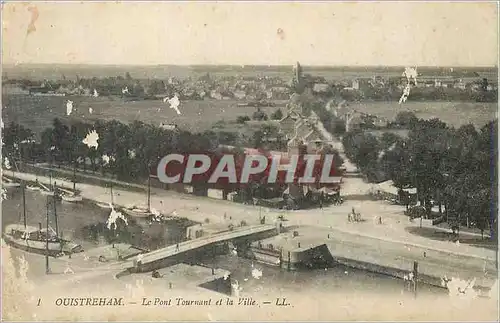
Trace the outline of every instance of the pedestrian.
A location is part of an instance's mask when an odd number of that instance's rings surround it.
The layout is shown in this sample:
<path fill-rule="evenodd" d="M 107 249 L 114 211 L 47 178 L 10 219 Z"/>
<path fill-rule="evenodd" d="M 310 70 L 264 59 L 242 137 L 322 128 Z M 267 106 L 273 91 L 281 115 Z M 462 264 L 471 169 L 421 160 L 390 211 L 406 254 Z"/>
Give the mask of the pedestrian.
<path fill-rule="evenodd" d="M 179 250 L 179 243 L 177 243 L 176 246 L 176 252 L 180 251 Z"/>

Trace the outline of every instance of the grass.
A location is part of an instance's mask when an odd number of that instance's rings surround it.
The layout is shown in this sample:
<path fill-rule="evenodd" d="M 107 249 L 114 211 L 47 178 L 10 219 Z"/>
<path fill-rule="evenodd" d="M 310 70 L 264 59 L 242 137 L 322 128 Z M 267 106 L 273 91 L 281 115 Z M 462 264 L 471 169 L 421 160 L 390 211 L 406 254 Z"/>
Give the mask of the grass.
<path fill-rule="evenodd" d="M 202 131 L 214 128 L 213 124 L 219 121 L 223 124 L 231 124 L 236 120 L 237 116 L 244 115 L 250 116 L 257 109 L 253 107 L 244 107 L 238 106 L 239 101 L 227 100 L 182 101 L 180 107 L 181 115 L 179 115 L 165 103 L 160 100 L 134 101 L 125 101 L 121 98 L 83 97 L 74 96 L 58 97 L 38 97 L 26 95 L 4 95 L 2 114 L 5 124 L 14 121 L 30 128 L 35 132 L 39 133 L 52 124 L 53 119 L 57 117 L 64 121 L 73 121 L 118 120 L 126 123 L 137 120 L 156 125 L 174 123 L 184 129 L 192 131 Z M 73 114 L 66 116 L 66 100 L 72 100 L 74 104 Z M 268 114 L 273 113 L 278 107 L 260 108 Z M 91 106 L 93 113 L 88 113 Z"/>
<path fill-rule="evenodd" d="M 401 105 L 395 102 L 372 102 L 350 103 L 349 107 L 358 111 L 379 116 L 388 120 L 393 120 L 396 115 L 402 111 L 410 111 L 415 113 L 417 117 L 427 119 L 438 118 L 452 126 L 458 127 L 467 123 L 471 123 L 479 127 L 481 127 L 495 118 L 498 106 L 497 103 L 454 102 L 424 102 L 408 101 Z"/>
<path fill-rule="evenodd" d="M 78 120 L 82 121 L 109 120 L 116 119 L 126 123 L 137 120 L 152 124 L 173 123 L 184 129 L 192 131 L 202 131 L 214 128 L 214 123 L 219 122 L 219 128 L 226 130 L 234 129 L 239 132 L 247 133 L 248 129 L 234 122 L 238 115 L 251 115 L 257 108 L 238 106 L 239 101 L 231 100 L 182 101 L 180 108 L 182 115 L 177 115 L 174 110 L 160 100 L 136 101 L 125 101 L 121 98 L 89 97 L 68 96 L 64 97 L 38 97 L 20 94 L 4 95 L 2 114 L 5 124 L 14 121 L 32 129 L 35 133 L 39 133 L 52 124 L 52 120 L 56 117 L 69 122 Z M 438 118 L 453 126 L 459 126 L 463 124 L 472 123 L 480 127 L 496 117 L 497 103 L 430 102 L 410 102 L 400 105 L 396 102 L 373 102 L 351 103 L 350 108 L 361 112 L 373 114 L 391 120 L 401 111 L 413 111 L 419 118 Z M 70 116 L 66 115 L 66 100 L 71 100 L 75 103 L 73 112 Z M 275 111 L 278 107 L 261 108 L 269 115 Z M 276 103 L 283 111 L 284 101 Z M 94 113 L 88 113 L 91 106 Z"/>

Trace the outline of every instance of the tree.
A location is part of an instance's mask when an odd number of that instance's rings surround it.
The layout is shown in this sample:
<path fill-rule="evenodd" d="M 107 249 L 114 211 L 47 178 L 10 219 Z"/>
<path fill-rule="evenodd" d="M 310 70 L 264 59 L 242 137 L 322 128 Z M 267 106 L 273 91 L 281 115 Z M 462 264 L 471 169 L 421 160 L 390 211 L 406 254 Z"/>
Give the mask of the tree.
<path fill-rule="evenodd" d="M 278 109 L 271 115 L 271 119 L 274 120 L 281 120 L 283 118 L 283 114 L 281 110 L 282 109 Z"/>
<path fill-rule="evenodd" d="M 250 117 L 246 116 L 238 116 L 236 120 L 237 123 L 240 124 L 244 124 L 245 122 L 250 120 Z"/>
<path fill-rule="evenodd" d="M 263 145 L 265 134 L 262 130 L 257 130 L 259 131 L 254 132 L 252 136 L 252 146 L 255 148 L 261 148 Z"/>
<path fill-rule="evenodd" d="M 375 170 L 377 167 L 377 162 L 380 149 L 380 144 L 377 138 L 371 134 L 359 131 L 347 133 L 343 138 L 343 143 L 347 157 L 351 160 L 361 169 L 365 171 L 370 170 Z"/>
<path fill-rule="evenodd" d="M 395 118 L 394 123 L 399 126 L 405 128 L 410 128 L 414 126 L 418 120 L 418 119 L 414 113 L 410 111 L 402 111 L 397 114 Z"/>
<path fill-rule="evenodd" d="M 260 121 L 267 120 L 268 118 L 265 112 L 263 112 L 260 108 L 256 108 L 258 109 L 253 113 L 252 118 L 254 120 Z"/>

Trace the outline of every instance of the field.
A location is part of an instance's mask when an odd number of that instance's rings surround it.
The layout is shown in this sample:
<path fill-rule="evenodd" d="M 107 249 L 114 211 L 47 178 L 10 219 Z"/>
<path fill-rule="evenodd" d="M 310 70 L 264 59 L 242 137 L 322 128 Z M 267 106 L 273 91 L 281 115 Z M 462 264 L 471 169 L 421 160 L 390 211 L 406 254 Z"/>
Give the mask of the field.
<path fill-rule="evenodd" d="M 226 100 L 182 101 L 180 107 L 181 115 L 179 115 L 165 103 L 160 100 L 127 102 L 120 98 L 115 99 L 86 97 L 38 97 L 26 95 L 3 95 L 3 103 L 2 116 L 5 124 L 14 121 L 32 129 L 35 133 L 39 133 L 52 124 L 52 120 L 57 117 L 68 122 L 79 120 L 81 121 L 110 120 L 116 119 L 122 122 L 127 123 L 136 120 L 156 125 L 173 123 L 184 129 L 195 132 L 211 129 L 215 123 L 222 120 L 228 123 L 234 122 L 238 115 L 250 115 L 257 109 L 253 107 L 241 107 L 237 105 L 238 101 Z M 66 115 L 66 100 L 72 100 L 74 108 L 70 116 Z M 278 107 L 260 108 L 269 114 L 275 111 Z M 283 106 L 283 101 L 274 103 Z M 94 112 L 89 113 L 90 106 Z"/>
<path fill-rule="evenodd" d="M 422 102 L 408 101 L 401 105 L 395 102 L 372 102 L 350 103 L 349 107 L 360 112 L 376 115 L 391 121 L 400 111 L 410 111 L 416 114 L 420 118 L 429 119 L 434 118 L 438 118 L 452 126 L 458 127 L 465 124 L 471 123 L 478 127 L 481 127 L 490 121 L 496 118 L 497 114 L 498 104 L 494 103 L 458 102 Z"/>
<path fill-rule="evenodd" d="M 124 66 L 102 65 L 59 65 L 55 64 L 45 65 L 3 65 L 2 75 L 13 79 L 18 78 L 25 78 L 35 80 L 59 80 L 63 75 L 68 79 L 76 79 L 77 75 L 82 78 L 118 76 L 124 76 L 128 71 L 133 78 L 142 79 L 154 78 L 159 79 L 168 79 L 169 77 L 186 78 L 190 77 L 197 78 L 208 73 L 213 76 L 231 76 L 254 77 L 259 76 L 280 77 L 289 81 L 293 76 L 292 65 L 271 66 L 237 65 L 201 65 L 195 66 L 161 65 L 138 66 L 132 65 Z M 378 76 L 387 77 L 400 77 L 404 70 L 402 66 L 312 66 L 308 66 L 304 61 L 303 69 L 304 73 L 324 77 L 329 80 L 358 78 Z M 477 77 L 485 77 L 496 82 L 498 77 L 498 69 L 494 67 L 453 67 L 454 73 L 477 73 Z M 424 76 L 453 75 L 449 67 L 423 67 L 418 67 L 419 73 Z M 464 77 L 458 74 L 454 77 Z"/>
<path fill-rule="evenodd" d="M 125 122 L 131 122 L 137 120 L 152 124 L 173 123 L 184 129 L 192 131 L 202 131 L 215 128 L 213 124 L 222 120 L 226 123 L 234 123 L 237 116 L 244 115 L 250 116 L 257 109 L 253 107 L 242 107 L 237 105 L 238 101 L 226 100 L 182 101 L 180 108 L 182 115 L 178 115 L 168 105 L 159 100 L 129 102 L 120 98 L 64 97 L 38 97 L 26 95 L 4 95 L 2 114 L 5 125 L 12 120 L 30 128 L 38 134 L 50 125 L 55 117 L 69 122 L 77 120 L 83 121 L 106 120 L 116 119 Z M 396 102 L 376 102 L 354 103 L 350 104 L 350 108 L 361 112 L 373 114 L 391 121 L 399 111 L 413 111 L 420 118 L 438 118 L 453 126 L 458 126 L 469 123 L 480 127 L 496 117 L 497 104 L 493 103 L 432 102 L 409 102 L 400 105 Z M 74 110 L 70 116 L 66 116 L 66 100 L 72 100 L 74 104 Z M 269 115 L 278 107 L 262 108 Z M 241 127 L 238 125 L 233 124 L 222 127 L 228 129 Z M 284 110 L 285 102 L 274 102 Z M 93 113 L 88 113 L 91 106 Z"/>

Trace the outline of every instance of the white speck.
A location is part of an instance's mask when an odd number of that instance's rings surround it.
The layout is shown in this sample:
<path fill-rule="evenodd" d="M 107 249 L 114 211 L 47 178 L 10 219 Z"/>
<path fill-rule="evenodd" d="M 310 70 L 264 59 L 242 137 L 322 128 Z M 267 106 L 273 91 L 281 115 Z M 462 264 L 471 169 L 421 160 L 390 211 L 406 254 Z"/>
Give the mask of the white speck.
<path fill-rule="evenodd" d="M 104 154 L 103 156 L 102 154 L 103 165 L 108 165 L 110 161 L 110 157 L 108 155 Z"/>
<path fill-rule="evenodd" d="M 262 271 L 256 268 L 253 268 L 252 271 L 252 277 L 256 279 L 260 279 L 262 276 Z"/>
<path fill-rule="evenodd" d="M 93 113 L 93 110 L 90 106 L 88 110 L 90 115 L 91 114 Z"/>
<path fill-rule="evenodd" d="M 239 286 L 239 282 L 237 280 L 233 280 L 235 281 L 231 283 L 232 291 L 233 289 L 234 295 L 235 297 L 239 297 L 240 293 L 241 290 L 242 292 L 242 288 Z"/>
<path fill-rule="evenodd" d="M 449 296 L 455 299 L 459 299 L 470 300 L 475 298 L 478 296 L 478 292 L 473 289 L 476 279 L 474 278 L 470 280 L 463 280 L 459 278 L 452 278 L 447 282 L 446 286 L 449 292 Z"/>
<path fill-rule="evenodd" d="M 68 117 L 72 112 L 73 108 L 73 101 L 69 100 L 66 103 L 66 111 Z"/>
<path fill-rule="evenodd" d="M 498 304 L 499 290 L 499 286 L 498 281 L 499 283 L 498 279 L 496 279 L 489 292 L 488 295 L 491 299 L 496 300 L 497 305 Z"/>
<path fill-rule="evenodd" d="M 99 95 L 99 94 L 95 88 L 93 91 L 93 97 L 98 97 Z"/>
<path fill-rule="evenodd" d="M 348 272 L 349 271 L 344 271 L 344 275 L 345 273 L 347 276 Z"/>
<path fill-rule="evenodd" d="M 126 87 L 122 89 L 122 94 L 129 94 L 129 92 L 128 87 Z"/>
<path fill-rule="evenodd" d="M 64 274 L 74 274 L 74 271 L 70 268 L 69 261 L 66 265 L 66 267 L 64 271 Z"/>
<path fill-rule="evenodd" d="M 135 150 L 131 149 L 128 150 L 128 155 L 130 159 L 134 159 L 136 157 L 136 153 Z"/>
<path fill-rule="evenodd" d="M 227 280 L 229 277 L 229 273 L 227 272 L 223 274 L 225 275 L 223 276 L 224 280 Z"/>
<path fill-rule="evenodd" d="M 7 169 L 11 169 L 11 167 L 9 159 L 6 157 L 4 159 L 4 167 Z"/>
<path fill-rule="evenodd" d="M 410 94 L 411 86 L 411 82 L 413 82 L 416 86 L 417 84 L 417 78 L 418 74 L 416 68 L 408 67 L 406 67 L 404 72 L 403 72 L 402 76 L 406 77 L 407 81 L 407 85 L 405 87 L 403 91 L 403 93 L 399 101 L 399 104 L 406 102 L 407 99 Z"/>
<path fill-rule="evenodd" d="M 180 101 L 176 94 L 175 96 L 170 99 L 166 98 L 162 101 L 167 102 L 170 104 L 170 108 L 175 110 L 178 115 L 181 115 L 181 113 L 179 109 Z"/>
<path fill-rule="evenodd" d="M 88 133 L 86 137 L 84 138 L 82 142 L 90 148 L 92 148 L 92 147 L 96 149 L 98 148 L 98 142 L 99 136 L 95 130 L 92 130 L 92 131 Z"/>
<path fill-rule="evenodd" d="M 116 222 L 119 219 L 123 220 L 126 226 L 127 224 L 128 226 L 128 222 L 126 218 L 121 212 L 115 211 L 113 207 L 112 208 L 107 220 L 106 223 L 108 229 L 111 230 L 112 225 L 113 226 L 113 230 L 116 230 L 117 227 Z"/>
<path fill-rule="evenodd" d="M 244 278 L 244 281 L 248 281 L 248 278 Z"/>

